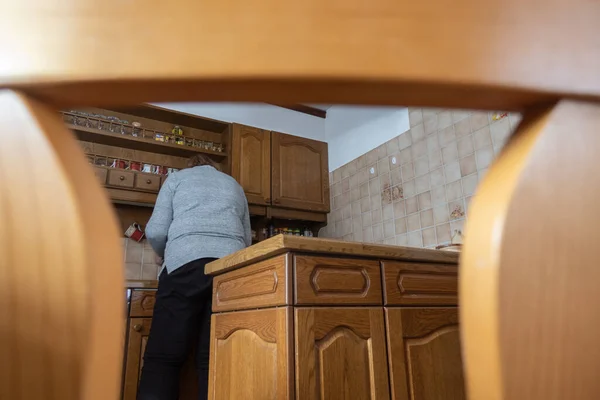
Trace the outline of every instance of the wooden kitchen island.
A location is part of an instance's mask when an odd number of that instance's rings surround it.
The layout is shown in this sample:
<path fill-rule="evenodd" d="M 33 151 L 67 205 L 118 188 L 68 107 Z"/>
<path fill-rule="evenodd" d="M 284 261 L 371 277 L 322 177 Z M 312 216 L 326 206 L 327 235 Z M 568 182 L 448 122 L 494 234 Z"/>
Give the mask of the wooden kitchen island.
<path fill-rule="evenodd" d="M 326 399 L 397 399 L 448 400 L 465 398 L 458 324 L 457 291 L 458 253 L 288 236 L 277 236 L 205 266 L 206 272 L 214 276 L 209 395 L 211 400 Z"/>

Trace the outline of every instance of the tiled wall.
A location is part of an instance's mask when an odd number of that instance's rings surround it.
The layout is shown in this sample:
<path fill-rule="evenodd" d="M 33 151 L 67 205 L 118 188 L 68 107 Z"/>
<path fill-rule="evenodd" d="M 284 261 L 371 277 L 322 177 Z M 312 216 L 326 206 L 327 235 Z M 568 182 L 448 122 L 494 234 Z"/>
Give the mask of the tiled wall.
<path fill-rule="evenodd" d="M 320 231 L 320 235 L 344 240 L 421 247 L 431 247 L 449 243 L 456 230 L 462 231 L 470 202 L 480 181 L 494 158 L 502 148 L 520 119 L 520 115 L 495 112 L 410 108 L 409 113 L 410 129 L 384 144 L 332 172 L 330 176 L 332 212 L 328 215 L 328 225 Z"/>
<path fill-rule="evenodd" d="M 157 279 L 157 276 L 160 266 L 155 263 L 155 254 L 146 239 L 139 242 L 140 243 L 128 238 L 123 238 L 122 240 L 125 268 L 125 279 Z"/>

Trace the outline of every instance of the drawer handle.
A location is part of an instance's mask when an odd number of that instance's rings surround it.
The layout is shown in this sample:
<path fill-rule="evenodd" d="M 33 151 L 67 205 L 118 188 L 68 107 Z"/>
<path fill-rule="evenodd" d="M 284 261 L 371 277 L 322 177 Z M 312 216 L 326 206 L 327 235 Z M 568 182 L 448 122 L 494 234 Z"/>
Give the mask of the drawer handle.
<path fill-rule="evenodd" d="M 120 176 L 119 178 L 121 181 L 125 180 L 125 177 L 124 176 Z"/>
<path fill-rule="evenodd" d="M 143 326 L 141 324 L 138 324 L 134 325 L 133 329 L 137 332 L 140 332 L 142 330 Z"/>
<path fill-rule="evenodd" d="M 149 179 L 147 179 L 146 182 L 147 184 L 151 184 L 153 182 Z"/>

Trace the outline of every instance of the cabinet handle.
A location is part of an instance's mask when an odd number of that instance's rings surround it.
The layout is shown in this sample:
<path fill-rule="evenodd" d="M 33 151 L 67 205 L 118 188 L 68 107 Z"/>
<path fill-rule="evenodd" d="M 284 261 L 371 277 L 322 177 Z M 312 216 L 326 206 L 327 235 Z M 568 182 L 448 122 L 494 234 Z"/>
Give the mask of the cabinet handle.
<path fill-rule="evenodd" d="M 125 177 L 124 176 L 120 176 L 119 178 L 121 181 L 125 180 Z"/>
<path fill-rule="evenodd" d="M 151 180 L 149 179 L 147 179 L 146 182 L 147 184 L 151 184 Z"/>
<path fill-rule="evenodd" d="M 278 204 L 280 203 L 280 200 L 279 199 L 275 199 L 274 198 L 273 203 Z"/>
<path fill-rule="evenodd" d="M 263 199 L 265 200 L 265 203 L 270 203 L 271 201 L 271 199 L 267 197 L 268 198 Z"/>
<path fill-rule="evenodd" d="M 142 330 L 143 326 L 141 324 L 138 324 L 134 325 L 133 329 L 137 332 L 140 332 Z"/>

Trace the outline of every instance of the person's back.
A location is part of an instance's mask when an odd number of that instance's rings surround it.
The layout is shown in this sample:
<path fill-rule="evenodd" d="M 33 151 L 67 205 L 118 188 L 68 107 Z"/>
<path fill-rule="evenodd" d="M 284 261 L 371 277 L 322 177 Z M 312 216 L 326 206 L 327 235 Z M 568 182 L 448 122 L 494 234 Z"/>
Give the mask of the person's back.
<path fill-rule="evenodd" d="M 138 400 L 178 400 L 178 384 L 181 367 L 196 342 L 196 365 L 198 373 L 199 399 L 206 399 L 208 391 L 208 371 L 212 284 L 212 277 L 203 273 L 206 263 L 251 245 L 251 232 L 247 201 L 243 189 L 233 178 L 218 171 L 208 156 L 198 155 L 189 160 L 189 168 L 170 175 L 160 190 L 152 216 L 146 228 L 146 235 L 157 255 L 164 258 L 164 267 L 160 274 L 152 324 L 144 356 L 144 364 L 139 387 Z"/>
<path fill-rule="evenodd" d="M 242 188 L 234 179 L 210 166 L 205 165 L 186 169 L 173 174 L 167 179 L 160 193 L 151 219 L 146 229 L 146 233 L 153 247 L 160 254 L 160 249 L 164 249 L 164 262 L 169 272 L 193 260 L 201 258 L 220 258 L 251 245 L 251 237 L 247 201 Z"/>

